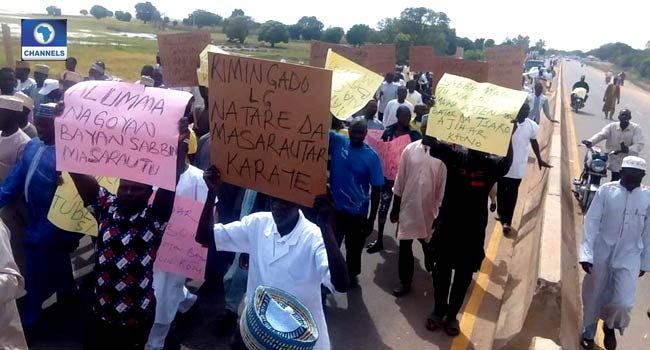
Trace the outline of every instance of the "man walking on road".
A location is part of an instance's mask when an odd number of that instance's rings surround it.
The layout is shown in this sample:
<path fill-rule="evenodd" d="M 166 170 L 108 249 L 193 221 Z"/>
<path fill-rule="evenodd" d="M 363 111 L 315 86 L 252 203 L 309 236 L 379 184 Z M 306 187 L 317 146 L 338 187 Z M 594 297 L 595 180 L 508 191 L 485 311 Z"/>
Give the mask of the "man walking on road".
<path fill-rule="evenodd" d="M 613 120 L 613 117 L 615 110 L 617 104 L 620 104 L 620 88 L 617 78 L 614 78 L 613 82 L 608 84 L 603 98 L 604 105 L 603 107 L 603 111 L 605 114 L 605 119 Z"/>
<path fill-rule="evenodd" d="M 584 326 L 582 344 L 584 349 L 591 350 L 595 348 L 594 339 L 599 318 L 603 320 L 604 344 L 606 350 L 616 350 L 615 328 L 622 333 L 629 324 L 631 311 L 634 304 L 638 278 L 644 275 L 646 271 L 650 271 L 650 189 L 640 184 L 645 175 L 646 163 L 642 158 L 629 156 L 623 159 L 620 181 L 613 182 L 600 186 L 585 218 L 584 229 L 580 253 L 580 263 L 586 274 L 583 285 Z"/>
<path fill-rule="evenodd" d="M 602 141 L 606 140 L 606 151 L 609 153 L 615 152 L 608 159 L 608 166 L 611 172 L 611 180 L 616 181 L 620 179 L 620 171 L 623 158 L 629 155 L 638 155 L 642 150 L 644 146 L 644 138 L 642 129 L 639 125 L 630 121 L 632 117 L 631 111 L 627 109 L 623 109 L 619 114 L 619 123 L 611 123 L 607 125 L 598 133 L 587 140 L 581 141 L 585 146 L 589 147 Z"/>
<path fill-rule="evenodd" d="M 529 102 L 531 106 L 530 112 L 527 118 L 529 118 L 539 125 L 541 121 L 540 116 L 541 111 L 543 108 L 544 113 L 548 120 L 554 123 L 558 123 L 558 121 L 554 119 L 550 111 L 548 99 L 543 93 L 543 86 L 541 82 L 537 82 L 534 86 L 535 92 L 534 94 L 529 96 Z"/>
<path fill-rule="evenodd" d="M 527 117 L 530 110 L 529 104 L 525 103 L 520 110 L 517 119 L 517 127 L 512 136 L 513 154 L 513 159 L 512 164 L 507 174 L 502 178 L 498 180 L 497 191 L 497 198 L 499 218 L 503 226 L 503 231 L 506 235 L 510 232 L 514 210 L 516 206 L 519 187 L 527 169 L 528 163 L 528 144 L 530 144 L 536 157 L 539 168 L 543 167 L 548 168 L 552 167 L 547 162 L 543 161 L 540 154 L 539 145 L 536 139 L 538 133 L 539 127 L 535 122 Z"/>
<path fill-rule="evenodd" d="M 392 292 L 394 296 L 398 297 L 409 294 L 414 273 L 413 241 L 417 239 L 423 247 L 426 271 L 431 271 L 433 267 L 433 254 L 429 243 L 431 238 L 433 223 L 437 216 L 444 195 L 447 172 L 447 168 L 439 159 L 432 157 L 428 154 L 431 146 L 435 145 L 435 139 L 425 134 L 428 118 L 428 114 L 422 117 L 421 131 L 424 139 L 410 143 L 404 150 L 400 159 L 398 171 L 393 188 L 394 202 L 390 217 L 392 223 L 399 222 L 397 236 L 399 243 L 399 258 L 398 262 L 400 286 Z"/>

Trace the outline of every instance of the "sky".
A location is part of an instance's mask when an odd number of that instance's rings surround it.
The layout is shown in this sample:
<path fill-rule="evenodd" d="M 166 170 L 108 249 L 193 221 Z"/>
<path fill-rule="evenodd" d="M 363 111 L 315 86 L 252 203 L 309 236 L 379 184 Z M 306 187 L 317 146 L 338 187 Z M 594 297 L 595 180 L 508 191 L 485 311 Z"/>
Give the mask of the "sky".
<path fill-rule="evenodd" d="M 282 0 L 241 0 L 237 1 L 173 0 L 152 0 L 161 13 L 173 19 L 182 19 L 196 9 L 202 9 L 228 17 L 234 8 L 240 8 L 257 21 L 277 20 L 286 24 L 295 24 L 302 15 L 315 16 L 327 26 L 339 26 L 347 29 L 357 23 L 367 24 L 374 28 L 381 19 L 388 17 L 397 17 L 405 7 L 427 7 L 439 12 L 445 12 L 451 20 L 451 26 L 456 29 L 457 35 L 472 38 L 493 38 L 498 44 L 508 37 L 515 37 L 519 34 L 530 36 L 533 45 L 538 39 L 544 39 L 548 48 L 567 50 L 579 49 L 585 51 L 596 48 L 605 43 L 621 41 L 641 50 L 650 39 L 650 31 L 641 28 L 648 28 L 647 14 L 650 9 L 650 2 L 642 0 L 618 0 L 614 1 L 598 0 L 587 1 L 559 0 L 526 1 L 518 0 L 411 0 L 403 2 L 384 0 L 375 1 L 361 0 L 294 1 Z M 46 6 L 55 5 L 62 9 L 63 14 L 78 14 L 81 9 L 89 10 L 92 5 L 99 4 L 113 11 L 127 11 L 135 15 L 134 5 L 138 0 L 94 0 L 90 1 L 72 0 L 28 0 L 11 2 L 11 9 L 0 3 L 1 12 L 45 13 Z M 622 14 L 620 19 L 615 18 L 615 14 Z"/>

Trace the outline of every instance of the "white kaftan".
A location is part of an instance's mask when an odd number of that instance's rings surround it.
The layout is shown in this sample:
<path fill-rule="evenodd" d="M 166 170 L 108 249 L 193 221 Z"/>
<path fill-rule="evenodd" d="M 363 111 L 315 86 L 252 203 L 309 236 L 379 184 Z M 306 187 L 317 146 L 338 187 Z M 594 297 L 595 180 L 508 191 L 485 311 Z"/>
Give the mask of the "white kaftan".
<path fill-rule="evenodd" d="M 617 181 L 603 185 L 598 191 L 586 216 L 580 254 L 580 262 L 588 262 L 593 264 L 592 273 L 585 276 L 583 286 L 584 326 L 596 323 L 600 317 L 609 328 L 624 330 L 630 322 L 630 313 L 634 303 L 639 271 L 650 271 L 650 188 L 642 186 L 630 192 Z"/>
<path fill-rule="evenodd" d="M 432 233 L 432 225 L 438 214 L 444 195 L 447 173 L 447 168 L 443 162 L 429 154 L 429 147 L 422 144 L 420 140 L 408 144 L 402 153 L 399 164 L 398 172 L 393 189 L 395 195 L 401 197 L 401 203 L 398 230 L 398 240 L 406 240 L 423 239 L 428 241 Z"/>
<path fill-rule="evenodd" d="M 250 254 L 247 288 L 247 300 L 253 297 L 256 287 L 261 285 L 278 288 L 292 294 L 309 309 L 317 325 L 319 337 L 314 350 L 330 350 L 330 344 L 326 321 L 321 301 L 321 284 L 334 291 L 330 275 L 327 253 L 319 227 L 307 220 L 301 211 L 299 220 L 295 227 L 289 234 L 281 237 L 270 212 L 261 212 L 246 216 L 240 221 L 225 225 L 219 224 L 214 226 L 215 245 L 217 250 Z"/>

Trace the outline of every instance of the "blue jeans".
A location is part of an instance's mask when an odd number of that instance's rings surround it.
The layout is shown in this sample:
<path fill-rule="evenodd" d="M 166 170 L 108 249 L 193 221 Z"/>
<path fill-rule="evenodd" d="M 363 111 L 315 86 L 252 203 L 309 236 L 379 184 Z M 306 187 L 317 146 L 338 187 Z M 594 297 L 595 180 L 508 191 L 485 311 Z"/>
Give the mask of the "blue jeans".
<path fill-rule="evenodd" d="M 586 326 L 583 329 L 583 338 L 585 339 L 592 340 L 595 338 L 597 330 L 597 323 L 594 323 L 594 324 Z"/>

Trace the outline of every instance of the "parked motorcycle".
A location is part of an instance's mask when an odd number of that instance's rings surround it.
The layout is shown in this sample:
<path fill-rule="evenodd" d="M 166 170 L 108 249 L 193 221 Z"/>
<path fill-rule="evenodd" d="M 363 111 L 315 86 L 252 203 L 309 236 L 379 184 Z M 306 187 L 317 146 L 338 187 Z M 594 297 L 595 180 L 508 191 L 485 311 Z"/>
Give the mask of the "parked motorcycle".
<path fill-rule="evenodd" d="M 598 147 L 591 145 L 587 147 L 587 152 L 585 155 L 583 165 L 583 170 L 579 179 L 574 179 L 574 194 L 584 214 L 587 212 L 592 201 L 601 183 L 601 179 L 607 177 L 607 166 L 608 154 L 604 152 Z"/>
<path fill-rule="evenodd" d="M 571 107 L 576 113 L 580 109 L 584 108 L 587 94 L 587 90 L 585 88 L 577 87 L 579 88 L 574 89 L 571 94 Z"/>

